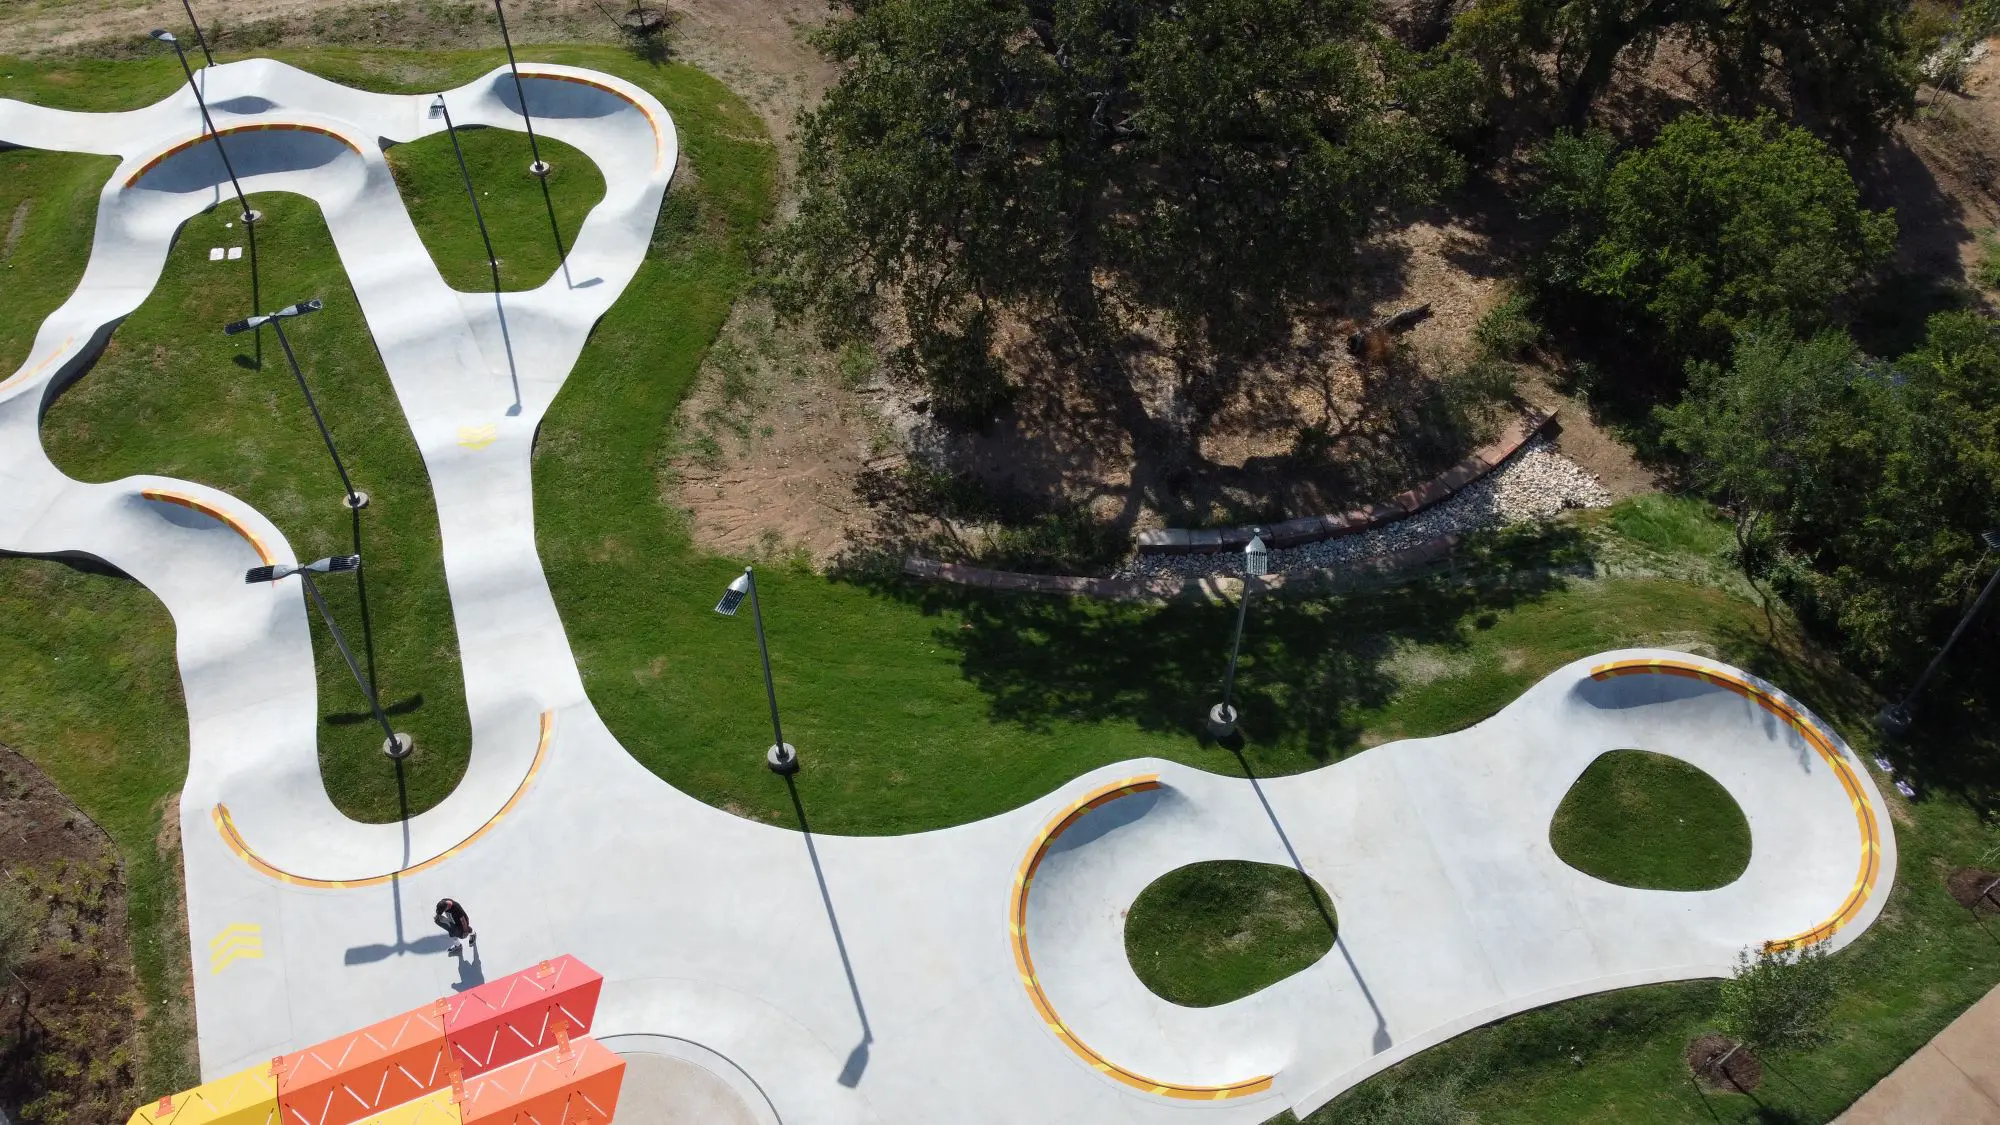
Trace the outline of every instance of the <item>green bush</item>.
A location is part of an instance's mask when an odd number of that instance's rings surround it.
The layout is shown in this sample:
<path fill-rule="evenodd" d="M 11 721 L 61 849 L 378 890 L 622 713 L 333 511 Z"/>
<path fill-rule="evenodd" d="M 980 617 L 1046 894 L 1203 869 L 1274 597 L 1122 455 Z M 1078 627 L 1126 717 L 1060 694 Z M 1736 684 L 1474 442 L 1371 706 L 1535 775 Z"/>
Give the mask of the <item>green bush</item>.
<path fill-rule="evenodd" d="M 1989 230 L 1981 233 L 1978 239 L 1977 253 L 1972 272 L 1972 279 L 1981 290 L 1990 291 L 2000 290 L 2000 232 Z"/>
<path fill-rule="evenodd" d="M 1767 1051 L 1794 1050 L 1818 1045 L 1830 1037 L 1829 1014 L 1841 990 L 1843 970 L 1826 954 L 1823 943 L 1794 950 L 1762 950 L 1754 954 L 1747 950 L 1740 953 L 1734 975 L 1722 984 L 1718 1018 L 1724 1032 L 1755 1048 Z"/>
<path fill-rule="evenodd" d="M 1530 314 L 1530 300 L 1524 293 L 1512 292 L 1485 314 L 1476 326 L 1474 337 L 1482 355 L 1505 360 L 1519 360 L 1540 338 L 1541 330 Z"/>

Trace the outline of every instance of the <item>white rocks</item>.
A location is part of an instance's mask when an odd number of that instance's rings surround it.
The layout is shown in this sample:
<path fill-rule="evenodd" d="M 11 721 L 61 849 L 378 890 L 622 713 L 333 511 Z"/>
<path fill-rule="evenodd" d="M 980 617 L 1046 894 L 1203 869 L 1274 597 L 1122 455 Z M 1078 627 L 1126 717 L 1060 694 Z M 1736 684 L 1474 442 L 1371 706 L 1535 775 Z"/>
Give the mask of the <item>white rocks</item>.
<path fill-rule="evenodd" d="M 1369 531 L 1270 553 L 1271 570 L 1276 573 L 1337 567 L 1342 563 L 1408 549 L 1437 538 L 1512 523 L 1547 518 L 1569 508 L 1606 506 L 1611 495 L 1593 475 L 1555 451 L 1547 440 L 1537 436 L 1500 467 L 1443 502 L 1413 516 Z M 1234 575 L 1242 565 L 1236 551 L 1207 554 L 1139 554 L 1119 572 L 1119 577 Z"/>

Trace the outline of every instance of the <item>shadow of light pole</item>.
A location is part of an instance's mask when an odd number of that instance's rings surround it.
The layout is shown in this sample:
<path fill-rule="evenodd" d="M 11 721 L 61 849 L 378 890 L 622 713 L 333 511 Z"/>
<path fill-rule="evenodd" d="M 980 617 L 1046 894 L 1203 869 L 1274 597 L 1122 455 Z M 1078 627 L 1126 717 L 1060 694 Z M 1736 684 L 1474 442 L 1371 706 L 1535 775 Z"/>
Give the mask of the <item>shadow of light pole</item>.
<path fill-rule="evenodd" d="M 872 1031 L 820 861 L 802 802 L 793 775 L 785 773 L 784 778 L 799 824 L 833 936 L 862 1029 L 861 1039 L 850 1053 L 838 1078 L 841 1085 L 852 1088 L 857 1086 L 868 1064 Z"/>

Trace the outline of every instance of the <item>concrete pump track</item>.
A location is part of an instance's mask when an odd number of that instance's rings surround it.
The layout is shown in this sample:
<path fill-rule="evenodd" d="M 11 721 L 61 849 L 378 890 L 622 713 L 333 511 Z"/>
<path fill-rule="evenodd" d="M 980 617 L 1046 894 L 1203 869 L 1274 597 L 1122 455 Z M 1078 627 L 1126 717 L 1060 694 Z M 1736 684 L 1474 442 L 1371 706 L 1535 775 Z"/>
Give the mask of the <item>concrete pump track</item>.
<path fill-rule="evenodd" d="M 86 115 L 0 100 L 0 145 L 116 155 L 82 283 L 41 328 L 26 364 L 0 384 L 0 552 L 100 559 L 146 585 L 172 612 L 192 747 L 180 808 L 202 1071 L 216 1077 L 418 1004 L 461 981 L 427 915 L 445 892 L 475 905 L 490 974 L 572 951 L 607 976 L 597 1035 L 613 1042 L 675 1044 L 743 1093 L 748 1119 L 806 1123 L 1263 1121 L 1289 1107 L 1302 1116 L 1368 1075 L 1476 1025 L 1569 997 L 1625 986 L 1726 974 L 1745 946 L 1854 939 L 1881 912 L 1896 864 L 1891 825 L 1876 785 L 1837 735 L 1772 686 L 1709 660 L 1655 649 L 1605 653 L 1555 671 L 1489 720 L 1454 735 L 1393 743 L 1307 774 L 1250 783 L 1149 759 L 1098 770 L 1010 814 L 908 838 L 809 837 L 714 810 L 666 785 L 625 754 L 588 701 L 534 547 L 529 456 L 535 428 L 601 316 L 638 269 L 679 155 L 672 118 L 645 92 L 606 74 L 535 64 L 522 78 L 537 127 L 595 160 L 607 186 L 555 275 L 533 292 L 457 293 L 441 279 L 396 191 L 383 149 L 440 131 L 429 97 L 364 94 L 267 60 L 211 67 L 198 76 L 246 191 L 292 191 L 319 204 L 428 469 L 436 500 L 473 738 L 468 774 L 445 802 L 403 824 L 360 825 L 335 810 L 317 772 L 315 683 L 305 602 L 293 584 L 245 585 L 244 568 L 295 557 L 275 525 L 231 495 L 184 481 L 142 476 L 93 485 L 60 474 L 42 450 L 39 421 L 52 394 L 87 370 L 114 330 L 153 290 L 181 224 L 234 198 L 189 89 L 137 111 Z M 1307 970 L 1232 1004 L 1192 1010 L 1157 999 L 1128 967 L 1122 913 L 1148 883 L 1180 865 L 1218 858 L 1297 865 L 1331 892 L 1342 924 L 1334 950 Z M 1549 847 L 1550 817 L 1592 759 L 1620 747 L 1671 753 L 1711 774 L 1744 809 L 1755 844 L 1747 871 L 1722 890 L 1686 894 L 1618 888 L 1566 866 Z M 458 124 L 519 129 L 513 82 L 500 69 L 447 94 Z M 260 957 L 204 956 L 254 933 Z"/>

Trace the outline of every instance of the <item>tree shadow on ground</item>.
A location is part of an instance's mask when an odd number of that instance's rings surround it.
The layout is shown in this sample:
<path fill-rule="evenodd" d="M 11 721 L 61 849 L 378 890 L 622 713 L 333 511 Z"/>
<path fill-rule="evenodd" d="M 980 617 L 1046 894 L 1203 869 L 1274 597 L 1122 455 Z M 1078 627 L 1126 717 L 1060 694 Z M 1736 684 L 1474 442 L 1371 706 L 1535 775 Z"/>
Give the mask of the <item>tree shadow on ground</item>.
<path fill-rule="evenodd" d="M 1430 573 L 1395 586 L 1328 595 L 1254 594 L 1243 637 L 1235 692 L 1246 763 L 1258 770 L 1284 772 L 1342 758 L 1360 746 L 1362 712 L 1386 705 L 1401 684 L 1385 665 L 1406 644 L 1463 647 L 1478 618 L 1541 599 L 1566 585 L 1563 569 L 1587 553 L 1579 530 L 1555 524 L 1515 538 L 1503 559 L 1473 552 L 1451 572 Z M 985 695 L 991 719 L 1041 732 L 1058 723 L 1125 721 L 1145 730 L 1204 731 L 1207 710 L 1219 700 L 1236 614 L 1235 601 L 1158 605 L 998 592 L 913 581 L 878 570 L 841 576 L 945 620 L 933 639 L 957 655 L 965 678 Z"/>

